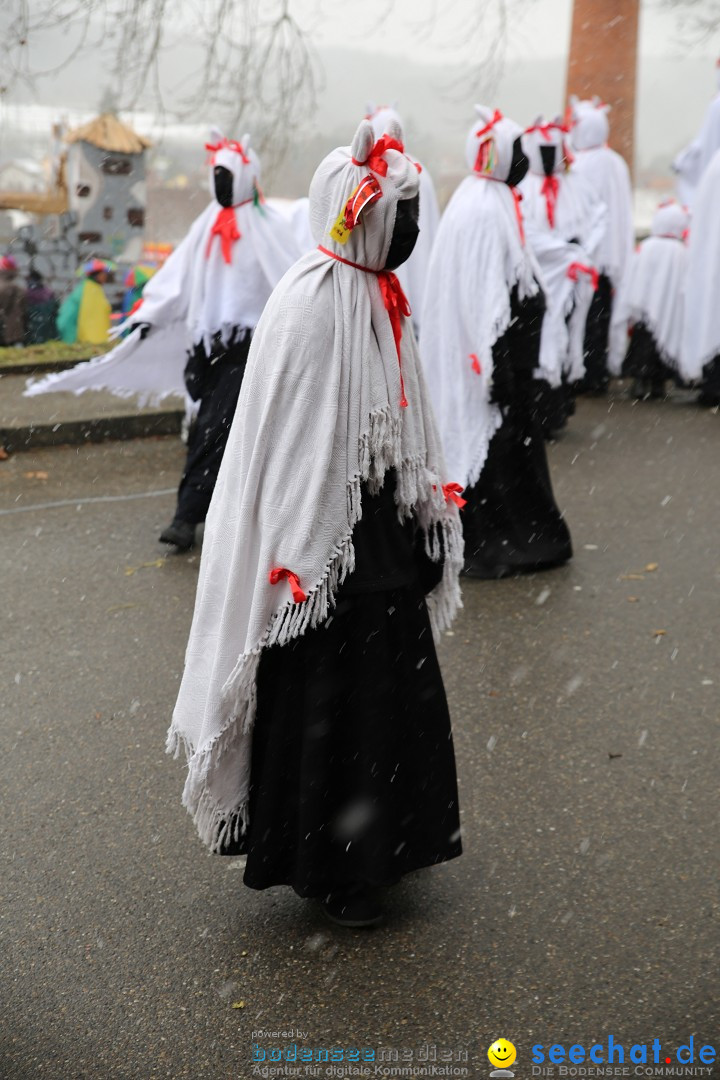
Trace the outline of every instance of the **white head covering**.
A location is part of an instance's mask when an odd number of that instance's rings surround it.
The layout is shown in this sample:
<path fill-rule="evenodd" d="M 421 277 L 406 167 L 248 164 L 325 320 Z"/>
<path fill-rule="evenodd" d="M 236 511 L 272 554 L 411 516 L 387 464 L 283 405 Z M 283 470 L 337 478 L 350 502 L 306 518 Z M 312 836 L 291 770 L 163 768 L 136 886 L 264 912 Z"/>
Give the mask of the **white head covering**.
<path fill-rule="evenodd" d="M 361 483 L 381 487 L 387 469 L 396 469 L 396 500 L 400 517 L 414 517 L 426 534 L 428 554 L 445 559 L 443 580 L 427 599 L 436 632 L 449 623 L 459 603 L 458 575 L 462 560 L 462 540 L 457 508 L 444 490 L 447 478 L 409 321 L 398 318 L 402 334 L 399 354 L 389 311 L 397 297 L 393 276 L 382 271 L 391 243 L 398 201 L 416 196 L 419 174 L 402 152 L 374 142 L 372 127 L 363 120 L 350 147 L 335 149 L 320 165 L 310 186 L 310 215 L 316 239 L 328 251 L 306 254 L 284 278 L 269 301 L 254 336 L 240 398 L 207 520 L 195 611 L 181 687 L 168 738 L 168 749 L 186 751 L 190 768 L 182 798 L 206 844 L 218 851 L 226 837 L 237 837 L 246 824 L 251 740 L 258 663 L 263 648 L 274 643 L 281 645 L 323 622 L 330 613 L 338 585 L 354 567 L 352 531 L 361 514 Z M 335 238 L 338 219 L 348 220 L 353 193 L 365 179 L 382 194 L 366 205 L 344 245 Z"/>
<path fill-rule="evenodd" d="M 697 136 L 675 159 L 672 166 L 677 175 L 677 186 L 680 199 L 692 207 L 698 186 L 715 153 L 720 148 L 720 91 L 707 108 L 701 128 Z M 716 76 L 719 92 L 720 90 L 720 59 L 716 66 Z"/>
<path fill-rule="evenodd" d="M 476 106 L 478 118 L 468 133 L 465 156 L 471 173 L 455 191 L 441 220 L 430 264 L 422 319 L 421 352 L 434 407 L 438 415 L 449 470 L 464 486 L 475 484 L 482 470 L 491 438 L 503 420 L 500 409 L 489 401 L 493 374 L 492 346 L 507 330 L 511 316 L 511 292 L 517 284 L 520 300 L 537 293 L 539 270 L 526 245 L 519 200 L 504 181 L 509 177 L 514 142 L 522 130 L 515 122 L 486 107 Z"/>
<path fill-rule="evenodd" d="M 611 107 L 601 102 L 598 97 L 583 101 L 571 96 L 571 142 L 575 153 L 574 172 L 584 178 L 608 209 L 607 228 L 598 249 L 596 260 L 599 271 L 607 276 L 614 287 L 619 286 L 632 253 L 634 238 L 632 185 L 629 170 L 623 157 L 606 145 L 609 133 L 608 113 Z"/>
<path fill-rule="evenodd" d="M 720 150 L 715 154 L 700 183 L 693 207 L 693 222 L 689 240 L 681 372 L 686 379 L 700 379 L 705 364 L 720 354 L 720 304 L 718 300 L 718 282 L 720 275 Z"/>
<path fill-rule="evenodd" d="M 411 256 L 398 270 L 397 275 L 410 302 L 413 313 L 413 324 L 418 331 L 420 323 L 419 318 L 424 294 L 429 261 L 440 218 L 437 196 L 432 178 L 426 167 L 410 157 L 420 167 L 419 182 L 419 236 Z M 399 133 L 400 141 L 404 142 L 402 121 L 394 106 L 375 106 L 368 104 L 366 117 L 372 125 L 376 139 L 385 134 Z"/>
<path fill-rule="evenodd" d="M 684 241 L 689 225 L 689 211 L 672 200 L 659 206 L 653 218 L 650 236 L 642 242 L 632 257 L 614 303 L 610 335 L 609 369 L 613 374 L 620 375 L 627 346 L 627 332 L 633 324 L 643 323 L 652 335 L 659 354 L 664 362 L 676 371 L 679 367 L 682 331 L 683 304 L 687 267 L 687 251 Z"/>
<path fill-rule="evenodd" d="M 184 394 L 183 372 L 187 349 L 202 342 L 209 354 L 216 333 L 226 346 L 232 339 L 254 329 L 275 284 L 300 255 L 292 230 L 275 210 L 263 203 L 258 187 L 260 165 L 246 134 L 240 143 L 228 140 L 215 128 L 208 149 L 213 156 L 211 166 L 222 165 L 233 174 L 233 208 L 225 209 L 214 199 L 191 226 L 190 231 L 144 288 L 142 302 L 130 321 L 149 324 L 152 332 L 142 341 L 137 330 L 111 352 L 67 371 L 50 375 L 28 388 L 29 395 L 64 389 L 78 394 L 90 389 L 107 390 L 121 397 L 139 395 L 143 401 L 158 401 L 170 394 Z"/>

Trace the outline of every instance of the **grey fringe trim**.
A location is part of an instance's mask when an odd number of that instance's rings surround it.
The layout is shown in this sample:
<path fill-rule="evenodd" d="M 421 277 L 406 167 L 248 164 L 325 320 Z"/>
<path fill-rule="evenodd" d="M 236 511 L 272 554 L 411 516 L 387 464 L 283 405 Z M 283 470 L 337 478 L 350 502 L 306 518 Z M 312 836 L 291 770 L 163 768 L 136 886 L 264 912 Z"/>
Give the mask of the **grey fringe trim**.
<path fill-rule="evenodd" d="M 359 448 L 360 470 L 347 484 L 348 533 L 335 548 L 321 578 L 308 592 L 306 600 L 298 604 L 290 600 L 276 613 L 256 647 L 240 656 L 222 689 L 220 708 L 221 733 L 201 750 L 192 747 L 180 732 L 170 727 L 165 750 L 177 758 L 183 749 L 189 768 L 182 801 L 193 818 L 201 840 L 216 854 L 230 840 L 236 840 L 247 830 L 248 816 L 247 799 L 231 810 L 221 807 L 209 792 L 206 781 L 224 754 L 252 732 L 257 706 L 257 672 L 262 650 L 274 644 L 283 645 L 327 620 L 339 586 L 356 565 L 351 533 L 361 517 L 361 483 L 367 482 L 371 491 L 381 489 L 387 469 L 396 468 L 398 514 L 404 518 L 415 512 L 425 533 L 427 554 L 435 561 L 444 558 L 443 579 L 427 598 L 430 621 L 435 638 L 448 627 L 461 603 L 459 575 L 463 560 L 463 536 L 457 508 L 446 503 L 442 490 L 442 479 L 424 458 L 401 460 L 401 420 L 385 409 L 372 416 L 369 431 L 361 436 Z"/>

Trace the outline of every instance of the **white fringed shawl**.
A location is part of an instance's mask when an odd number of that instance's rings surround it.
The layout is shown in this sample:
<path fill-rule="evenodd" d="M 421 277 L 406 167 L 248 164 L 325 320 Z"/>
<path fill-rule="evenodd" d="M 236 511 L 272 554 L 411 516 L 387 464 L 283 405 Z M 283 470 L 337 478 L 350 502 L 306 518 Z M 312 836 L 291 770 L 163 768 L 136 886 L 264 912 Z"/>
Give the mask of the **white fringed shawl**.
<path fill-rule="evenodd" d="M 654 215 L 651 227 L 651 235 L 640 244 L 638 251 L 634 254 L 614 302 L 610 334 L 609 370 L 613 374 L 620 375 L 627 347 L 629 326 L 642 322 L 651 333 L 662 360 L 675 371 L 679 371 L 682 340 L 684 300 L 688 261 L 688 254 L 684 240 L 690 221 L 689 210 L 674 203 L 661 206 Z"/>
<path fill-rule="evenodd" d="M 688 380 L 701 379 L 704 366 L 720 354 L 720 304 L 718 294 L 718 282 L 720 278 L 720 200 L 717 195 L 720 190 L 720 149 L 713 157 L 700 182 L 693 206 L 693 219 L 688 248 L 688 263 L 685 298 L 683 341 L 680 372 Z"/>
<path fill-rule="evenodd" d="M 325 621 L 331 611 L 338 586 L 354 566 L 353 528 L 362 515 L 361 484 L 365 481 L 378 488 L 391 467 L 397 471 L 396 501 L 401 518 L 413 516 L 425 532 L 430 557 L 445 558 L 443 579 L 427 600 L 435 632 L 448 625 L 460 603 L 458 575 L 462 560 L 462 538 L 457 509 L 442 493 L 447 479 L 409 320 L 405 320 L 401 346 L 402 371 L 408 408 L 401 408 L 401 378 L 395 342 L 376 274 L 348 266 L 317 251 L 303 257 L 276 288 L 257 327 L 237 410 L 207 520 L 194 617 L 180 691 L 168 737 L 169 751 L 185 750 L 189 769 L 182 799 L 206 845 L 216 852 L 247 828 L 252 731 L 256 707 L 256 677 L 262 650 L 273 643 L 282 645 Z M 401 153 L 386 150 L 387 176 L 377 175 L 384 196 L 368 208 L 344 249 L 327 235 L 354 188 L 370 169 L 352 162 L 367 160 L 373 141 L 372 129 L 363 121 L 351 147 L 337 149 L 320 165 L 310 189 L 311 212 L 316 238 L 345 259 L 376 270 L 385 264 L 399 199 L 417 194 L 417 172 Z M 294 573 L 307 598 L 296 604 L 287 579 L 270 585 L 269 573 L 277 567 Z"/>

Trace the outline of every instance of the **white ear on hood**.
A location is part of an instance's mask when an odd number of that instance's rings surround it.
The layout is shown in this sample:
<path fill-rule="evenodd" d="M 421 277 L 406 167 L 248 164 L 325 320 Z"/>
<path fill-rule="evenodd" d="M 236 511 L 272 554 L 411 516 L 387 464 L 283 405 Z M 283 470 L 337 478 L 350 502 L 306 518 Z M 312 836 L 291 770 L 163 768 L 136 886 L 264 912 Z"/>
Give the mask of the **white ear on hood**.
<path fill-rule="evenodd" d="M 368 118 L 372 118 L 377 110 L 377 106 L 375 102 L 371 101 L 366 101 L 366 115 Z"/>
<path fill-rule="evenodd" d="M 251 142 L 251 137 L 250 133 L 245 133 L 242 137 L 241 141 L 241 145 L 244 151 L 246 151 L 250 148 Z"/>
<path fill-rule="evenodd" d="M 474 106 L 476 115 L 486 123 L 489 123 L 494 114 L 493 110 L 486 106 L 477 104 Z"/>
<path fill-rule="evenodd" d="M 395 139 L 402 144 L 405 141 L 401 124 L 394 118 L 389 120 L 386 126 L 386 132 L 390 137 Z"/>
<path fill-rule="evenodd" d="M 612 105 L 606 103 L 601 106 L 601 111 L 605 113 L 605 115 L 609 114 L 612 108 Z"/>
<path fill-rule="evenodd" d="M 600 96 L 596 94 L 594 94 L 592 99 L 592 103 L 596 108 L 600 106 L 602 102 L 602 100 Z"/>
<path fill-rule="evenodd" d="M 364 164 L 369 156 L 375 141 L 372 125 L 366 120 L 362 120 L 357 129 L 351 145 L 351 150 L 353 158 L 358 162 Z"/>
<path fill-rule="evenodd" d="M 579 97 L 575 94 L 571 94 L 569 97 L 569 104 L 574 108 L 579 104 Z"/>
<path fill-rule="evenodd" d="M 544 122 L 544 118 L 543 114 L 539 114 L 532 122 L 529 126 L 530 128 L 537 127 L 541 126 Z"/>
<path fill-rule="evenodd" d="M 212 143 L 216 143 L 220 142 L 224 139 L 224 135 L 221 129 L 215 125 L 210 126 L 210 140 Z"/>

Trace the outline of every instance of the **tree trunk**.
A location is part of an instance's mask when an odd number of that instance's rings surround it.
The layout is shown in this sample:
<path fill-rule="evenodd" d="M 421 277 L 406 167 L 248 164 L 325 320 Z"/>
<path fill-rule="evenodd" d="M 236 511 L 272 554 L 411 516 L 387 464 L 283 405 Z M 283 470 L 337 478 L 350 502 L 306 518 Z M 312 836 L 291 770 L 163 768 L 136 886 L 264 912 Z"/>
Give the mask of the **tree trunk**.
<path fill-rule="evenodd" d="M 574 0 L 570 50 L 567 75 L 567 95 L 576 94 L 580 99 L 598 95 L 612 107 L 610 143 L 626 160 L 632 171 L 634 164 L 634 134 L 638 32 L 640 0 Z"/>

